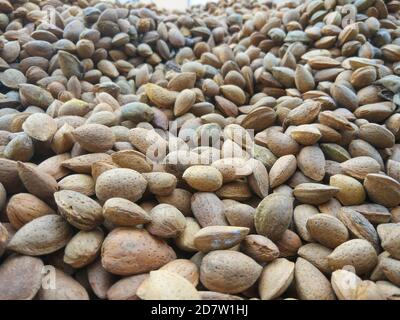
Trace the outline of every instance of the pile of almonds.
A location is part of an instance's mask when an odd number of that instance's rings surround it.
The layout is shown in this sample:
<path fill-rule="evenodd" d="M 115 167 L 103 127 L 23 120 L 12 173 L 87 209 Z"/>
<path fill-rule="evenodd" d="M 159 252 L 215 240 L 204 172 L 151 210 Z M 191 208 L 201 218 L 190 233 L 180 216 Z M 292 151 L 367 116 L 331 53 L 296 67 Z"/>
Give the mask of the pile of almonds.
<path fill-rule="evenodd" d="M 0 299 L 233 299 L 375 299 L 400 299 L 400 2 L 396 0 L 329 0 L 237 1 L 225 0 L 174 12 L 162 11 L 153 5 L 112 3 L 98 0 L 0 0 L 0 289 Z"/>

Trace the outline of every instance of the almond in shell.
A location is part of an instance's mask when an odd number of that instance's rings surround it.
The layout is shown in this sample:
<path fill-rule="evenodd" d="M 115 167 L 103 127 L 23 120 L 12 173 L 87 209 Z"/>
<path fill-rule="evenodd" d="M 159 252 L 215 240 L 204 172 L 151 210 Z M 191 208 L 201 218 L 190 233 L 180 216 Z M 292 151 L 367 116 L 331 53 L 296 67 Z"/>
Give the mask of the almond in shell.
<path fill-rule="evenodd" d="M 138 205 L 126 199 L 120 198 L 110 198 L 104 203 L 103 208 L 103 215 L 106 220 L 112 223 L 117 226 L 133 226 L 147 223 L 151 221 L 151 219 L 147 212 Z"/>
<path fill-rule="evenodd" d="M 194 285 L 183 277 L 175 273 L 164 270 L 158 270 L 156 271 L 151 271 L 149 276 L 142 282 L 137 291 L 137 295 L 144 300 L 199 300 L 200 296 Z"/>
<path fill-rule="evenodd" d="M 329 248 L 335 248 L 341 244 L 347 241 L 349 237 L 348 231 L 345 225 L 338 219 L 330 215 L 326 214 L 317 214 L 308 218 L 306 225 L 311 237 L 318 242 L 323 245 Z"/>
<path fill-rule="evenodd" d="M 0 294 L 0 300 L 32 300 L 42 285 L 42 281 L 43 273 L 42 274 L 43 263 L 39 258 L 19 255 L 13 255 L 3 261 L 0 267 L 0 283 L 2 288 L 7 288 L 7 290 L 2 290 Z"/>
<path fill-rule="evenodd" d="M 160 239 L 153 236 L 144 229 L 139 229 L 123 227 L 115 229 L 108 234 L 103 243 L 101 255 L 103 267 L 108 271 L 114 274 L 121 275 L 130 275 L 144 273 L 159 268 L 172 260 L 176 259 L 176 255 L 172 248 L 167 243 Z"/>
<path fill-rule="evenodd" d="M 55 214 L 55 211 L 43 201 L 35 196 L 31 194 L 27 193 L 20 193 L 12 196 L 9 200 L 6 208 L 7 216 L 10 222 L 15 229 L 19 229 L 20 228 L 27 223 L 41 216 L 51 214 Z"/>
<path fill-rule="evenodd" d="M 110 128 L 104 125 L 100 124 L 86 124 L 75 129 L 72 134 L 77 142 L 86 150 L 94 153 L 98 152 L 99 153 L 107 151 L 112 148 L 115 141 L 114 134 Z"/>
<path fill-rule="evenodd" d="M 35 219 L 29 222 L 19 229 L 8 244 L 8 249 L 22 254 L 36 256 L 52 253 L 64 247 L 68 242 L 72 236 L 72 227 L 59 215 L 50 214 Z"/>
<path fill-rule="evenodd" d="M 284 258 L 278 258 L 267 265 L 263 270 L 261 274 L 258 286 L 260 297 L 263 300 L 271 300 L 279 297 L 286 291 L 293 281 L 294 277 L 294 273 L 295 265 L 294 263 Z"/>
<path fill-rule="evenodd" d="M 244 227 L 226 226 L 209 226 L 204 228 L 203 228 L 196 233 L 194 237 L 194 245 L 199 251 L 206 252 L 214 250 L 220 250 L 227 249 L 233 247 L 242 241 L 247 234 L 249 233 L 249 229 Z"/>
<path fill-rule="evenodd" d="M 200 281 L 207 289 L 223 293 L 239 293 L 251 287 L 258 279 L 262 270 L 262 267 L 249 257 L 242 253 L 229 250 L 217 250 L 209 253 L 202 259 L 200 271 Z"/>
<path fill-rule="evenodd" d="M 80 231 L 70 240 L 65 248 L 64 258 L 64 262 L 70 265 L 75 268 L 81 268 L 89 264 L 95 260 L 100 251 L 101 247 L 104 237 L 103 231 L 99 229 L 88 231 Z"/>
<path fill-rule="evenodd" d="M 43 113 L 34 113 L 27 118 L 22 125 L 22 129 L 32 138 L 39 141 L 49 141 L 53 137 L 57 130 L 57 124 L 55 120 L 48 115 Z"/>
<path fill-rule="evenodd" d="M 293 211 L 293 199 L 285 195 L 277 193 L 275 193 L 266 197 L 261 201 L 256 210 L 255 215 L 255 226 L 258 234 L 266 236 L 272 240 L 279 240 L 282 236 L 284 232 L 289 226 L 292 219 Z"/>
<path fill-rule="evenodd" d="M 55 269 L 55 285 L 51 286 L 41 287 L 38 293 L 38 299 L 41 300 L 89 300 L 89 296 L 87 290 L 76 280 L 71 276 L 58 269 Z"/>
<path fill-rule="evenodd" d="M 103 222 L 102 208 L 96 201 L 81 193 L 75 191 L 69 190 L 62 190 L 55 193 L 54 197 L 60 213 L 67 221 L 77 228 L 83 230 L 89 230 L 93 229 Z"/>
<path fill-rule="evenodd" d="M 293 194 L 297 200 L 306 204 L 319 205 L 327 202 L 338 193 L 340 189 L 334 186 L 328 186 L 323 184 L 313 183 L 301 183 L 294 188 Z"/>
<path fill-rule="evenodd" d="M 333 252 L 327 257 L 331 270 L 335 270 L 340 269 L 348 265 L 353 266 L 357 275 L 361 275 L 366 273 L 372 270 L 376 265 L 378 261 L 377 254 L 373 246 L 367 240 L 361 239 L 354 239 L 345 242 L 335 248 Z"/>
<path fill-rule="evenodd" d="M 141 198 L 147 186 L 147 182 L 140 173 L 136 171 L 131 169 L 121 168 L 116 168 L 104 172 L 97 178 L 95 187 L 96 195 L 100 201 L 105 201 L 111 198 L 117 197 L 124 198 L 131 201 L 135 202 Z"/>
<path fill-rule="evenodd" d="M 271 240 L 266 237 L 259 235 L 247 235 L 241 243 L 241 250 L 246 254 L 254 259 L 259 262 L 270 262 L 279 257 L 280 252 L 278 247 Z"/>
<path fill-rule="evenodd" d="M 316 268 L 313 264 L 302 258 L 298 258 L 295 265 L 295 277 L 296 289 L 300 299 L 305 300 L 335 300 L 335 295 L 329 281 L 321 271 Z"/>
<path fill-rule="evenodd" d="M 186 221 L 185 217 L 178 209 L 171 205 L 167 204 L 159 204 L 153 208 L 150 212 L 150 216 L 151 220 L 149 224 L 147 224 L 146 229 L 152 234 L 159 237 L 166 238 L 175 238 L 185 229 L 186 225 Z"/>

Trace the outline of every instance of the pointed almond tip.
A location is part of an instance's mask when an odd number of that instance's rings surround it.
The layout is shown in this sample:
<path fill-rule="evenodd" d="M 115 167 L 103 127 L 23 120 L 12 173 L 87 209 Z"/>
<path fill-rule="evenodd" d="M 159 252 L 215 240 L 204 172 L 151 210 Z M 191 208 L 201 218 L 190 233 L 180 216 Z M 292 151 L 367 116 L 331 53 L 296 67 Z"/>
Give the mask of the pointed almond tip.
<path fill-rule="evenodd" d="M 17 161 L 17 168 L 21 168 L 21 169 L 26 167 L 26 165 L 21 161 Z"/>
<path fill-rule="evenodd" d="M 7 250 L 14 251 L 15 253 L 15 248 L 16 250 L 18 246 L 13 242 L 15 242 L 14 240 L 14 236 L 9 242 L 6 247 Z"/>

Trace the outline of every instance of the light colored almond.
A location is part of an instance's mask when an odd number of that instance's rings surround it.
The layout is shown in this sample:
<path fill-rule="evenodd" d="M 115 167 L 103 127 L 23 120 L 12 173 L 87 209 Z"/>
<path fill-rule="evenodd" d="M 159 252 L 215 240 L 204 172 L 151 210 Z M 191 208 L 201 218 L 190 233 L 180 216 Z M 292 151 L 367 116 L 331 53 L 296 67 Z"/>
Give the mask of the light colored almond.
<path fill-rule="evenodd" d="M 199 300 L 200 296 L 195 287 L 187 280 L 183 277 L 175 273 L 164 270 L 160 270 L 156 271 L 151 271 L 149 277 L 142 282 L 137 291 L 137 295 L 144 300 Z"/>
<path fill-rule="evenodd" d="M 89 264 L 95 260 L 100 251 L 104 236 L 103 232 L 99 228 L 91 231 L 79 231 L 68 243 L 65 249 L 64 258 L 64 262 L 70 265 L 75 268 L 80 268 L 85 266 Z"/>
<path fill-rule="evenodd" d="M 222 185 L 223 179 L 222 175 L 219 170 L 211 166 L 192 166 L 184 171 L 182 178 L 192 187 L 200 191 L 209 192 L 215 191 L 219 189 Z"/>
<path fill-rule="evenodd" d="M 43 113 L 36 113 L 29 116 L 25 121 L 22 126 L 24 132 L 28 134 L 32 138 L 39 141 L 49 141 L 53 137 L 57 130 L 57 124 L 55 120 L 48 115 Z"/>
<path fill-rule="evenodd" d="M 199 251 L 206 252 L 214 250 L 221 250 L 230 248 L 236 245 L 242 241 L 245 236 L 249 233 L 249 229 L 244 227 L 226 226 L 208 226 L 198 231 L 194 236 L 194 245 Z"/>
<path fill-rule="evenodd" d="M 75 191 L 67 190 L 63 190 L 55 193 L 54 195 L 57 206 L 60 213 L 67 221 L 77 228 L 83 230 L 89 230 L 93 229 L 103 222 L 102 208 L 96 201 L 81 193 Z"/>
<path fill-rule="evenodd" d="M 267 265 L 263 270 L 261 274 L 258 286 L 259 290 L 260 298 L 263 300 L 271 300 L 280 297 L 288 288 L 291 284 L 294 278 L 294 274 L 295 264 L 292 262 L 284 258 L 278 258 L 272 262 Z"/>
<path fill-rule="evenodd" d="M 37 256 L 52 253 L 64 247 L 68 242 L 72 236 L 72 227 L 59 215 L 50 214 L 35 219 L 29 222 L 19 229 L 8 244 L 8 249 L 23 254 Z"/>

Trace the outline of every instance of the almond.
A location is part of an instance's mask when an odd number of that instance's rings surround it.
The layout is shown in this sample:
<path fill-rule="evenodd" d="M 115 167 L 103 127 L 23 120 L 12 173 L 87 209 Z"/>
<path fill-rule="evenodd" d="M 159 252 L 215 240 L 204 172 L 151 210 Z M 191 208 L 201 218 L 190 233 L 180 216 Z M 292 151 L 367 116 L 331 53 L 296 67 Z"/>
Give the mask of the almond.
<path fill-rule="evenodd" d="M 25 133 L 21 133 L 14 137 L 5 147 L 3 153 L 6 158 L 19 161 L 29 161 L 33 157 L 34 153 L 34 147 L 32 139 Z"/>
<path fill-rule="evenodd" d="M 331 270 L 328 263 L 327 257 L 331 254 L 333 250 L 323 246 L 317 243 L 309 243 L 299 248 L 298 253 L 299 256 L 305 259 L 311 263 L 321 271 L 325 274 L 330 274 Z"/>
<path fill-rule="evenodd" d="M 188 112 L 196 101 L 196 95 L 193 90 L 185 89 L 183 91 L 179 92 L 176 98 L 173 111 L 175 116 L 180 116 Z"/>
<path fill-rule="evenodd" d="M 54 193 L 58 188 L 57 181 L 50 175 L 41 170 L 30 165 L 18 162 L 17 166 L 19 176 L 25 187 L 30 193 L 44 200 L 48 200 L 52 198 Z"/>
<path fill-rule="evenodd" d="M 293 281 L 294 277 L 294 273 L 295 265 L 294 263 L 284 258 L 278 258 L 267 265 L 263 270 L 261 274 L 258 286 L 260 297 L 263 300 L 271 300 L 279 297 L 286 291 Z"/>
<path fill-rule="evenodd" d="M 241 227 L 227 226 L 209 226 L 204 228 L 203 228 L 196 233 L 194 237 L 194 245 L 199 251 L 206 252 L 214 250 L 221 250 L 230 248 L 240 243 L 249 232 L 248 228 Z"/>
<path fill-rule="evenodd" d="M 27 118 L 22 125 L 22 129 L 32 138 L 39 141 L 49 141 L 53 137 L 57 130 L 57 124 L 55 120 L 48 115 L 43 113 L 34 113 Z"/>
<path fill-rule="evenodd" d="M 289 226 L 292 219 L 293 211 L 293 200 L 287 196 L 280 194 L 271 194 L 262 200 L 258 206 L 255 213 L 255 226 L 258 234 L 266 236 L 272 240 L 279 240 L 282 236 L 284 232 Z"/>
<path fill-rule="evenodd" d="M 342 174 L 338 174 L 330 177 L 330 185 L 333 187 L 339 188 L 339 192 L 334 196 L 344 205 L 357 205 L 362 204 L 365 200 L 366 196 L 365 191 L 362 184 L 354 178 Z"/>
<path fill-rule="evenodd" d="M 349 208 L 341 208 L 338 217 L 356 238 L 363 239 L 367 240 L 373 245 L 377 252 L 379 252 L 380 248 L 378 235 L 373 225 L 360 213 L 356 211 Z"/>
<path fill-rule="evenodd" d="M 177 92 L 173 91 L 170 91 L 155 84 L 150 83 L 146 84 L 145 89 L 146 94 L 152 103 L 156 106 L 160 108 L 168 108 L 173 106 L 176 100 L 177 96 Z"/>
<path fill-rule="evenodd" d="M 95 189 L 97 197 L 101 201 L 105 201 L 111 198 L 117 197 L 124 198 L 133 202 L 139 200 L 142 196 L 147 186 L 147 182 L 140 173 L 134 170 L 122 168 L 118 168 L 105 171 L 97 178 L 96 183 Z"/>
<path fill-rule="evenodd" d="M 302 148 L 297 158 L 297 163 L 299 168 L 303 173 L 306 176 L 316 181 L 320 181 L 324 178 L 325 174 L 325 158 L 323 153 L 319 147 L 315 146 L 307 146 Z"/>
<path fill-rule="evenodd" d="M 219 189 L 216 191 L 216 195 L 221 198 L 228 199 L 230 199 L 240 201 L 245 201 L 252 197 L 252 194 L 249 185 L 243 181 L 235 181 L 224 185 Z"/>
<path fill-rule="evenodd" d="M 220 86 L 220 89 L 225 98 L 226 98 L 234 103 L 239 106 L 244 104 L 246 101 L 246 97 L 242 89 L 239 87 L 235 85 L 222 85 L 224 86 Z"/>
<path fill-rule="evenodd" d="M 103 222 L 102 208 L 96 201 L 81 193 L 69 190 L 63 190 L 53 194 L 60 213 L 67 221 L 77 228 L 83 230 L 89 230 L 93 229 Z"/>
<path fill-rule="evenodd" d="M 254 229 L 254 216 L 255 210 L 251 205 L 243 204 L 233 200 L 229 200 L 232 201 L 230 204 L 225 204 L 225 211 L 224 209 L 225 216 L 230 225 L 235 226 L 246 227 L 250 229 Z"/>
<path fill-rule="evenodd" d="M 361 284 L 357 287 L 357 291 L 356 296 L 357 294 L 357 300 L 384 300 L 377 286 L 373 281 L 366 280 L 361 282 Z"/>
<path fill-rule="evenodd" d="M 280 253 L 278 248 L 271 240 L 266 237 L 259 235 L 247 235 L 241 243 L 241 248 L 243 252 L 252 258 L 259 262 L 270 262 L 278 258 Z"/>
<path fill-rule="evenodd" d="M 355 300 L 357 296 L 357 290 L 362 281 L 357 275 L 349 271 L 345 270 L 337 270 L 332 273 L 331 281 L 332 287 L 335 293 L 339 300 Z"/>
<path fill-rule="evenodd" d="M 164 241 L 154 237 L 144 229 L 124 228 L 115 229 L 108 234 L 103 243 L 102 250 L 102 263 L 105 269 L 113 274 L 122 275 L 130 275 L 142 273 L 157 269 L 164 265 L 170 261 L 176 259 L 176 255 L 172 248 L 167 245 Z"/>
<path fill-rule="evenodd" d="M 146 158 L 146 156 L 139 152 L 134 150 L 123 150 L 114 153 L 111 155 L 112 161 L 120 167 L 125 168 L 131 169 L 137 171 L 141 173 L 146 172 L 151 172 L 153 166 L 151 162 Z"/>
<path fill-rule="evenodd" d="M 60 215 L 49 214 L 32 220 L 19 229 L 8 244 L 8 249 L 23 254 L 37 256 L 52 253 L 64 247 L 68 242 L 72 236 L 72 229 L 68 223 Z"/>
<path fill-rule="evenodd" d="M 211 166 L 192 166 L 184 171 L 182 178 L 192 187 L 200 191 L 209 192 L 215 191 L 219 189 L 222 185 L 223 179 L 222 175 L 219 170 Z"/>
<path fill-rule="evenodd" d="M 67 160 L 71 158 L 71 155 L 68 153 L 63 153 L 49 158 L 42 162 L 38 165 L 38 169 L 39 169 L 51 175 L 54 179 L 58 180 L 68 175 L 69 171 L 68 169 L 62 166 L 63 161 Z"/>
<path fill-rule="evenodd" d="M 154 116 L 154 111 L 147 104 L 139 102 L 134 102 L 123 105 L 121 108 L 121 115 L 123 119 L 129 120 L 135 122 L 133 123 L 144 122 L 149 122 L 153 120 Z"/>
<path fill-rule="evenodd" d="M 70 265 L 75 268 L 80 268 L 85 266 L 89 264 L 95 260 L 100 251 L 101 245 L 103 241 L 104 237 L 103 233 L 100 229 L 96 229 L 91 231 L 79 231 L 68 243 L 65 249 L 64 262 Z"/>
<path fill-rule="evenodd" d="M 137 295 L 137 290 L 140 286 L 143 281 L 150 275 L 148 274 L 138 274 L 140 275 L 135 275 L 123 278 L 119 280 L 112 285 L 107 292 L 107 298 L 110 300 L 137 300 L 141 299 Z"/>
<path fill-rule="evenodd" d="M 334 248 L 347 241 L 349 237 L 348 231 L 345 225 L 338 219 L 330 215 L 326 214 L 318 214 L 310 217 L 307 221 L 307 229 L 310 233 L 310 236 L 318 242 L 325 246 L 329 248 Z"/>
<path fill-rule="evenodd" d="M 92 164 L 91 169 L 91 174 L 93 178 L 94 182 L 96 182 L 98 177 L 105 171 L 117 168 L 119 167 L 111 162 L 100 161 Z"/>
<path fill-rule="evenodd" d="M 12 160 L 4 159 L 0 159 L 0 181 L 6 190 L 11 193 L 15 193 L 22 192 L 23 186 L 18 174 L 18 169 L 17 162 Z"/>
<path fill-rule="evenodd" d="M 300 125 L 291 130 L 291 137 L 295 140 L 300 144 L 308 146 L 311 145 L 315 144 L 322 136 L 321 132 L 320 131 L 316 126 L 310 125 Z"/>
<path fill-rule="evenodd" d="M 315 82 L 313 77 L 311 73 L 305 66 L 301 65 L 297 65 L 295 72 L 295 83 L 298 90 L 302 93 L 309 91 L 314 89 L 315 85 Z"/>
<path fill-rule="evenodd" d="M 329 281 L 325 276 L 325 275 L 309 262 L 302 258 L 298 258 L 295 265 L 295 277 L 296 289 L 300 299 L 303 300 L 335 300 L 335 295 Z"/>
<path fill-rule="evenodd" d="M 285 126 L 296 125 L 300 125 L 312 123 L 318 115 L 320 110 L 320 103 L 313 101 L 307 101 L 291 110 L 287 115 L 284 122 Z"/>
<path fill-rule="evenodd" d="M 191 261 L 187 259 L 177 259 L 168 263 L 159 269 L 169 271 L 173 273 L 175 273 L 181 276 L 190 282 L 196 287 L 199 281 L 199 269 L 196 264 Z"/>
<path fill-rule="evenodd" d="M 171 174 L 163 172 L 151 172 L 147 173 L 142 173 L 143 177 L 147 180 L 147 187 L 150 192 L 156 195 L 162 196 L 166 196 L 171 194 L 174 190 L 177 184 L 177 180 L 175 176 Z"/>
<path fill-rule="evenodd" d="M 5 250 L 10 239 L 10 236 L 7 228 L 1 223 L 0 224 L 0 257 L 4 254 Z"/>
<path fill-rule="evenodd" d="M 60 190 L 70 190 L 78 192 L 83 194 L 87 196 L 93 196 L 95 193 L 95 183 L 93 179 L 90 175 L 82 174 L 73 174 L 64 178 L 58 182 L 58 185 Z"/>
<path fill-rule="evenodd" d="M 174 206 L 179 210 L 186 216 L 188 216 L 192 215 L 191 203 L 191 199 L 192 195 L 189 191 L 179 188 L 175 188 L 172 193 L 168 195 L 158 195 L 156 196 L 157 200 L 161 203 L 166 203 Z"/>
<path fill-rule="evenodd" d="M 1 263 L 0 270 L 0 284 L 2 288 L 7 288 L 7 290 L 2 290 L 0 294 L 0 300 L 32 300 L 42 285 L 42 280 L 43 272 L 42 274 L 43 262 L 38 258 L 26 256 L 12 255 Z"/>
<path fill-rule="evenodd" d="M 87 154 L 71 158 L 62 162 L 62 165 L 67 168 L 77 173 L 83 173 L 90 174 L 92 169 L 92 165 L 95 163 L 100 162 L 108 162 L 108 163 L 112 162 L 111 156 L 105 153 L 90 153 L 92 154 Z"/>
<path fill-rule="evenodd" d="M 106 271 L 101 264 L 101 259 L 98 259 L 87 268 L 87 275 L 90 286 L 96 296 L 100 299 L 105 299 L 107 296 L 107 292 L 110 288 L 115 282 L 115 276 Z"/>
<path fill-rule="evenodd" d="M 400 284 L 400 261 L 389 257 L 386 257 L 382 259 L 382 266 L 383 272 L 387 279 L 391 282 L 397 286 L 399 286 Z"/>
<path fill-rule="evenodd" d="M 72 277 L 68 275 L 59 269 L 55 269 L 55 285 L 47 287 L 41 287 L 38 293 L 38 299 L 41 300 L 89 300 L 89 296 L 85 288 L 77 281 Z"/>
<path fill-rule="evenodd" d="M 280 253 L 280 257 L 289 257 L 296 256 L 298 249 L 302 246 L 302 242 L 299 236 L 294 232 L 289 229 L 286 229 L 281 238 L 277 242 L 276 240 L 276 244 L 279 249 Z"/>
<path fill-rule="evenodd" d="M 185 229 L 186 225 L 186 220 L 184 216 L 178 209 L 171 205 L 167 204 L 159 204 L 152 209 L 149 214 L 151 219 L 150 223 L 146 225 L 146 229 L 152 234 L 159 237 L 164 238 L 175 238 Z"/>
<path fill-rule="evenodd" d="M 355 268 L 356 274 L 361 275 L 366 273 L 370 271 L 374 268 L 378 261 L 376 252 L 372 245 L 368 241 L 361 239 L 354 239 L 343 243 L 334 249 L 334 250 L 327 258 L 330 266 L 332 270 L 336 270 L 342 268 L 347 265 L 351 265 Z"/>
<path fill-rule="evenodd" d="M 379 173 L 380 169 L 380 165 L 377 161 L 370 157 L 364 156 L 359 156 L 361 157 L 356 157 L 341 163 L 340 165 L 344 173 L 361 180 L 365 179 L 366 175 L 370 173 Z"/>
<path fill-rule="evenodd" d="M 178 248 L 184 251 L 191 252 L 196 252 L 197 250 L 194 243 L 195 236 L 197 233 L 201 228 L 197 221 L 194 218 L 190 217 L 185 217 L 186 221 L 186 226 L 184 230 L 179 234 L 177 238 L 175 238 L 175 243 Z"/>
<path fill-rule="evenodd" d="M 307 223 L 308 219 L 314 216 L 319 213 L 318 209 L 311 205 L 305 204 L 295 206 L 293 216 L 294 224 L 298 233 L 304 241 L 311 242 L 313 241 L 311 234 L 307 228 Z"/>
<path fill-rule="evenodd" d="M 269 173 L 270 183 L 271 188 L 274 188 L 286 182 L 295 172 L 297 168 L 297 163 L 295 155 L 287 155 L 279 158 L 273 165 Z"/>
<path fill-rule="evenodd" d="M 224 206 L 222 202 L 215 194 L 211 193 L 202 192 L 198 192 L 192 196 L 191 205 L 192 210 L 195 217 L 199 223 L 203 228 L 207 226 L 218 225 L 227 225 L 224 213 Z"/>
<path fill-rule="evenodd" d="M 258 160 L 254 159 L 252 159 L 247 163 L 252 167 L 252 171 L 251 175 L 249 175 L 247 179 L 252 191 L 256 194 L 261 198 L 266 197 L 268 194 L 270 181 L 269 183 L 268 171 L 262 162 Z"/>
<path fill-rule="evenodd" d="M 168 89 L 174 91 L 180 92 L 184 89 L 189 89 L 194 87 L 195 82 L 196 78 L 196 74 L 192 72 L 183 72 L 177 74 L 169 81 L 168 85 Z"/>
<path fill-rule="evenodd" d="M 368 197 L 374 202 L 382 205 L 388 207 L 392 207 L 396 206 L 400 204 L 400 183 L 394 179 L 386 175 L 380 174 L 371 173 L 366 175 L 364 182 L 364 186 L 368 194 Z"/>
<path fill-rule="evenodd" d="M 151 220 L 150 216 L 138 205 L 128 200 L 121 198 L 110 198 L 104 203 L 103 210 L 103 215 L 106 220 L 112 223 L 117 226 L 133 226 L 150 222 Z"/>
<path fill-rule="evenodd" d="M 204 257 L 201 263 L 200 274 L 200 282 L 208 289 L 214 291 L 225 293 L 239 293 L 251 287 L 258 279 L 262 270 L 261 266 L 257 264 L 254 260 L 242 253 L 229 250 L 217 250 L 209 253 Z"/>
<path fill-rule="evenodd" d="M 156 271 L 151 271 L 149 277 L 142 282 L 137 291 L 137 295 L 144 300 L 199 300 L 200 296 L 195 287 L 187 280 L 183 277 L 175 273 L 164 270 L 160 270 Z"/>
<path fill-rule="evenodd" d="M 6 210 L 8 219 L 12 225 L 15 229 L 20 229 L 24 225 L 29 222 L 37 218 L 42 216 L 51 214 L 55 214 L 55 211 L 50 207 L 46 203 L 35 196 L 28 193 L 20 193 L 11 197 L 8 202 Z"/>
<path fill-rule="evenodd" d="M 392 257 L 396 259 L 399 259 L 400 255 L 400 249 L 399 244 L 398 244 L 400 240 L 399 236 L 400 232 L 400 225 L 397 223 L 384 223 L 386 224 L 381 224 L 377 226 L 377 231 L 381 240 L 381 244 L 384 249 L 388 252 L 389 252 Z"/>
<path fill-rule="evenodd" d="M 340 189 L 334 186 L 329 186 L 321 184 L 315 183 L 301 183 L 295 187 L 293 194 L 298 201 L 309 204 L 318 205 L 325 203 L 328 201 L 338 193 Z"/>
<path fill-rule="evenodd" d="M 130 130 L 129 137 L 129 142 L 149 159 L 163 159 L 166 154 L 167 147 L 167 143 L 165 139 L 164 139 L 158 134 L 154 130 L 150 130 L 142 128 L 137 127 Z"/>
<path fill-rule="evenodd" d="M 377 148 L 391 148 L 394 144 L 395 138 L 393 134 L 389 130 L 382 126 L 374 123 L 368 123 L 360 126 L 359 135 L 360 139 L 364 140 L 372 145 Z"/>
<path fill-rule="evenodd" d="M 98 152 L 99 153 L 107 151 L 112 148 L 115 141 L 114 134 L 110 128 L 100 124 L 86 124 L 74 130 L 72 134 L 77 142 L 86 150 L 94 153 Z"/>

